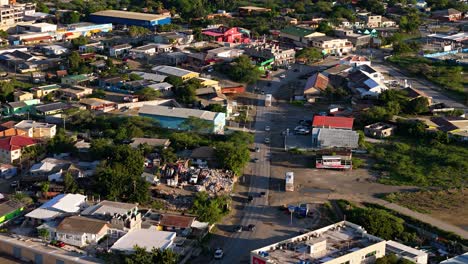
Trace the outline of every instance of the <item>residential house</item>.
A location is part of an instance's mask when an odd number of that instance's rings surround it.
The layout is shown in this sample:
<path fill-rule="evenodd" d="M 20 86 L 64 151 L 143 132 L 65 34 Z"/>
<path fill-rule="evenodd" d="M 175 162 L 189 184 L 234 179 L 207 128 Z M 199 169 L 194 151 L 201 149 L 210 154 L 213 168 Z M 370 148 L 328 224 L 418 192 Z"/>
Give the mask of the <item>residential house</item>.
<path fill-rule="evenodd" d="M 29 170 L 29 175 L 33 177 L 38 178 L 52 174 L 57 172 L 65 168 L 72 162 L 69 161 L 55 158 L 47 157 L 49 158 L 45 158 L 41 161 L 35 164 L 33 164 Z"/>
<path fill-rule="evenodd" d="M 34 138 L 52 138 L 55 136 L 56 132 L 56 126 L 55 124 L 51 124 L 33 121 L 34 120 L 22 120 L 14 126 L 17 129 L 21 130 L 26 131 L 28 136 Z"/>
<path fill-rule="evenodd" d="M 65 47 L 58 45 L 47 45 L 41 47 L 45 55 L 49 55 L 47 56 L 53 55 L 58 56 L 67 54 L 69 51 L 69 49 Z"/>
<path fill-rule="evenodd" d="M 10 164 L 5 163 L 1 163 L 3 164 L 0 164 L 0 177 L 5 179 L 9 179 L 17 175 L 17 167 Z M 0 222 L 1 224 L 1 220 Z"/>
<path fill-rule="evenodd" d="M 238 57 L 244 53 L 244 49 L 239 49 L 228 47 L 221 47 L 217 48 L 211 49 L 207 51 L 206 60 L 208 62 L 221 61 L 225 61 L 229 62 Z"/>
<path fill-rule="evenodd" d="M 145 105 L 139 109 L 139 116 L 148 117 L 152 118 L 158 121 L 161 126 L 166 128 L 182 130 L 180 129 L 187 129 L 187 127 L 183 126 L 184 121 L 191 117 L 197 118 L 208 121 L 212 126 L 211 132 L 219 134 L 224 132 L 225 120 L 226 116 L 225 113 L 220 113 L 201 110 L 196 109 L 182 108 L 169 107 L 165 106 L 159 106 Z"/>
<path fill-rule="evenodd" d="M 354 121 L 354 118 L 342 117 L 327 116 L 323 116 L 315 115 L 313 119 L 312 126 L 314 128 L 328 128 L 337 129 L 352 130 Z"/>
<path fill-rule="evenodd" d="M 448 133 L 449 136 L 454 139 L 457 140 L 465 142 L 468 141 L 468 119 L 461 117 L 434 117 L 430 120 L 438 126 L 437 129 L 444 132 Z"/>
<path fill-rule="evenodd" d="M 43 72 L 31 72 L 30 82 L 37 84 L 38 83 L 42 83 L 46 81 L 46 74 Z"/>
<path fill-rule="evenodd" d="M 173 76 L 181 78 L 184 81 L 194 78 L 198 78 L 200 74 L 197 72 L 195 72 L 187 70 L 181 68 L 163 65 L 159 65 L 161 66 L 156 66 L 152 68 L 152 71 L 157 72 L 155 73 L 162 74 L 168 76 Z"/>
<path fill-rule="evenodd" d="M 440 10 L 432 12 L 432 18 L 437 19 L 443 21 L 457 21 L 462 19 L 463 18 L 463 14 L 462 12 L 452 8 L 448 8 L 450 9 Z"/>
<path fill-rule="evenodd" d="M 296 53 L 294 49 L 281 49 L 278 43 L 264 43 L 259 45 L 252 45 L 244 49 L 246 54 L 252 57 L 256 58 L 260 58 L 262 61 L 266 61 L 272 59 L 274 60 L 274 65 L 287 65 L 295 63 L 295 55 Z"/>
<path fill-rule="evenodd" d="M 154 248 L 162 250 L 171 249 L 175 246 L 174 241 L 176 237 L 176 232 L 159 231 L 155 228 L 150 228 L 148 229 L 141 229 L 130 232 L 125 235 L 115 242 L 111 249 L 112 251 L 121 252 L 126 254 L 130 254 L 135 251 L 135 246 L 147 249 L 145 250 L 150 251 Z"/>
<path fill-rule="evenodd" d="M 55 84 L 50 84 L 52 85 L 48 85 L 31 88 L 31 92 L 33 93 L 35 99 L 36 98 L 41 99 L 49 94 L 54 92 L 60 89 L 61 88 L 59 85 Z"/>
<path fill-rule="evenodd" d="M 134 71 L 130 73 L 132 74 L 136 74 L 138 75 L 145 80 L 159 83 L 164 82 L 164 80 L 169 76 L 160 74 L 143 72 L 135 71 Z"/>
<path fill-rule="evenodd" d="M 317 37 L 324 37 L 325 35 L 324 33 L 318 32 L 312 29 L 300 27 L 292 26 L 283 29 L 280 33 L 280 37 L 284 39 L 288 40 L 294 43 L 299 46 L 307 47 L 312 45 L 312 40 Z"/>
<path fill-rule="evenodd" d="M 397 27 L 397 25 L 396 21 L 391 20 L 386 17 L 382 17 L 381 26 L 382 27 L 386 28 L 389 27 Z"/>
<path fill-rule="evenodd" d="M 117 57 L 125 55 L 132 49 L 132 46 L 129 44 L 119 44 L 121 45 L 116 45 L 109 48 L 109 55 L 112 57 Z"/>
<path fill-rule="evenodd" d="M 354 89 L 358 93 L 361 98 L 375 98 L 379 96 L 378 95 L 389 88 L 383 83 L 383 75 L 369 66 L 365 65 L 361 65 L 359 69 L 349 74 L 348 77 L 349 78 L 348 87 Z"/>
<path fill-rule="evenodd" d="M 396 126 L 388 124 L 382 122 L 378 122 L 373 124 L 364 127 L 364 131 L 365 135 L 376 138 L 383 138 L 388 137 L 394 135 L 396 128 Z"/>
<path fill-rule="evenodd" d="M 215 161 L 216 156 L 215 153 L 215 149 L 211 147 L 207 146 L 203 146 L 201 147 L 195 148 L 191 153 L 190 157 L 192 161 L 192 164 L 205 168 L 209 165 L 212 166 Z"/>
<path fill-rule="evenodd" d="M 33 113 L 37 116 L 45 118 L 48 116 L 56 115 L 64 112 L 64 111 L 69 109 L 73 107 L 72 105 L 66 103 L 60 102 L 54 102 L 52 103 L 36 105 L 33 108 Z"/>
<path fill-rule="evenodd" d="M 87 108 L 85 109 L 103 112 L 108 112 L 114 110 L 116 107 L 118 105 L 114 102 L 109 101 L 97 98 L 83 98 L 85 99 L 81 99 L 79 103 L 85 106 Z"/>
<path fill-rule="evenodd" d="M 357 132 L 350 130 L 345 129 L 323 128 L 315 128 L 315 126 L 312 130 L 312 142 L 313 146 L 319 149 L 338 148 L 352 149 L 358 147 L 359 135 Z"/>
<path fill-rule="evenodd" d="M 10 137 L 0 138 L 0 162 L 5 163 L 12 163 L 20 159 L 22 155 L 22 151 L 26 148 L 37 144 L 40 142 L 35 139 L 29 137 L 21 136 L 12 136 Z"/>
<path fill-rule="evenodd" d="M 250 31 L 247 30 L 242 28 L 236 27 L 229 28 L 224 26 L 221 26 L 217 28 L 210 28 L 202 31 L 202 34 L 209 37 L 215 39 L 213 40 L 217 42 L 240 43 L 249 43 L 250 41 Z"/>
<path fill-rule="evenodd" d="M 191 216 L 180 215 L 168 214 L 161 214 L 159 221 L 159 226 L 163 227 L 163 230 L 167 231 L 178 232 L 183 232 L 190 229 L 195 220 L 195 217 Z"/>
<path fill-rule="evenodd" d="M 185 63 L 189 60 L 187 54 L 188 53 L 176 51 L 178 52 L 163 53 L 159 54 L 157 58 L 159 63 L 159 64 L 164 65 L 177 66 Z"/>
<path fill-rule="evenodd" d="M 371 35 L 360 34 L 354 33 L 353 29 L 339 28 L 335 30 L 335 36 L 340 37 L 348 39 L 353 45 L 353 46 L 357 48 L 366 46 L 370 45 L 371 39 Z"/>
<path fill-rule="evenodd" d="M 353 67 L 359 67 L 363 65 L 371 66 L 371 60 L 364 56 L 355 55 L 351 55 L 340 59 L 340 64 L 349 65 Z"/>
<path fill-rule="evenodd" d="M 382 27 L 382 16 L 380 15 L 366 15 L 365 18 L 366 26 L 370 28 L 375 28 Z"/>
<path fill-rule="evenodd" d="M 56 239 L 62 241 L 67 244 L 79 247 L 83 247 L 87 245 L 91 245 L 96 244 L 106 235 L 109 228 L 109 224 L 105 221 L 79 216 L 71 216 L 62 220 L 56 229 Z"/>
<path fill-rule="evenodd" d="M 83 209 L 87 207 L 86 201 L 87 201 L 86 196 L 79 194 L 59 194 L 50 200 L 41 205 L 40 207 L 32 211 L 25 215 L 26 219 L 34 224 L 34 223 L 38 224 L 58 218 L 73 215 L 79 212 Z"/>
<path fill-rule="evenodd" d="M 121 77 L 120 76 L 116 76 L 114 77 L 100 78 L 99 81 L 99 87 L 109 90 L 118 90 L 122 88 L 125 84 L 125 80 Z"/>
<path fill-rule="evenodd" d="M 241 6 L 243 7 L 238 7 L 238 11 L 240 16 L 246 16 L 255 15 L 263 13 L 267 13 L 271 12 L 271 9 L 267 8 L 260 7 L 254 6 Z"/>
<path fill-rule="evenodd" d="M 22 91 L 16 91 L 12 94 L 14 95 L 14 100 L 15 102 L 31 100 L 33 99 L 33 94 L 28 92 Z"/>
<path fill-rule="evenodd" d="M 312 39 L 312 46 L 317 48 L 321 50 L 323 54 L 332 54 L 339 55 L 346 54 L 352 51 L 353 49 L 353 45 L 349 40 L 345 39 L 328 37 L 329 36 L 324 36 L 322 37 L 316 37 Z"/>
<path fill-rule="evenodd" d="M 61 78 L 61 84 L 72 86 L 76 86 L 81 85 L 88 83 L 91 79 L 88 75 L 84 74 L 81 74 L 77 75 L 71 75 L 65 76 Z"/>
<path fill-rule="evenodd" d="M 427 99 L 428 100 L 428 104 L 431 105 L 432 103 L 432 97 L 429 96 L 425 93 L 415 88 L 409 87 L 407 87 L 403 89 L 402 90 L 409 99 L 411 101 L 418 98 L 422 97 Z"/>
<path fill-rule="evenodd" d="M 31 99 L 33 100 L 29 100 L 17 102 L 8 102 L 2 105 L 3 110 L 3 114 L 7 116 L 12 115 L 24 115 L 30 113 L 34 105 L 36 105 L 40 103 L 40 99 Z"/>
<path fill-rule="evenodd" d="M 309 102 L 315 102 L 320 98 L 322 94 L 328 86 L 329 82 L 329 81 L 328 77 L 327 77 L 321 73 L 315 73 L 315 74 L 308 78 L 308 79 L 304 87 L 303 94 L 304 99 L 305 99 Z"/>
<path fill-rule="evenodd" d="M 96 42 L 94 43 L 90 43 L 83 45 L 79 46 L 79 52 L 81 53 L 85 53 L 96 52 L 103 51 L 104 49 L 104 45 L 100 42 Z"/>
<path fill-rule="evenodd" d="M 170 144 L 171 143 L 169 139 L 149 138 L 132 138 L 132 143 L 131 141 L 130 146 L 133 148 L 137 148 L 141 145 L 147 145 L 153 148 L 167 148 Z"/>
<path fill-rule="evenodd" d="M 28 136 L 27 133 L 28 135 L 27 131 L 20 130 L 15 128 L 14 125 L 17 123 L 14 121 L 10 121 L 0 124 L 0 137 L 7 137 L 20 135 L 21 136 Z"/>
<path fill-rule="evenodd" d="M 150 57 L 158 53 L 171 52 L 172 50 L 172 45 L 170 44 L 160 44 L 153 43 L 145 45 L 134 48 L 129 51 L 129 55 L 133 57 L 134 58 L 143 58 Z"/>
<path fill-rule="evenodd" d="M 179 31 L 180 32 L 165 32 L 157 33 L 154 37 L 154 42 L 156 43 L 180 45 L 186 45 L 193 42 L 194 38 L 193 34 L 192 33 Z"/>
<path fill-rule="evenodd" d="M 163 94 L 172 90 L 173 86 L 172 84 L 165 82 L 161 82 L 163 83 L 156 83 L 145 86 L 155 90 L 162 92 Z"/>
<path fill-rule="evenodd" d="M 329 78 L 329 80 L 330 84 L 334 87 L 340 87 L 344 86 L 347 80 L 349 73 L 349 72 L 353 70 L 353 67 L 349 65 L 344 64 L 340 64 L 333 67 L 329 68 L 324 71 L 320 72 L 325 76 Z"/>
<path fill-rule="evenodd" d="M 62 98 L 69 100 L 78 100 L 82 98 L 92 94 L 93 93 L 93 89 L 81 86 L 74 86 L 71 88 L 64 88 L 60 90 L 61 94 L 62 94 Z"/>
<path fill-rule="evenodd" d="M 81 214 L 82 215 L 90 218 L 94 218 L 107 221 L 109 223 L 108 230 L 108 235 L 113 238 L 119 238 L 125 235 L 126 233 L 141 229 L 142 217 L 141 213 L 138 212 L 138 204 L 124 203 L 104 200 L 100 202 L 85 209 Z"/>
<path fill-rule="evenodd" d="M 5 222 L 10 220 L 20 215 L 21 215 L 25 208 L 26 207 L 22 203 L 16 202 L 9 200 L 2 199 L 2 201 L 0 201 L 0 225 L 3 225 Z"/>

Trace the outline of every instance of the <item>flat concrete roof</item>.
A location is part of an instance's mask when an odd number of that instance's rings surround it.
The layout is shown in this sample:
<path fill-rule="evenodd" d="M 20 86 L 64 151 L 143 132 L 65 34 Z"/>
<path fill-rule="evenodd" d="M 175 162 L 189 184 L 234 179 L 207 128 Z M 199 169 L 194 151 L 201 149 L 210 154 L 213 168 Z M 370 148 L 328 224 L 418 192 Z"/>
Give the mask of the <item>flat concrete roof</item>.
<path fill-rule="evenodd" d="M 90 15 L 102 16 L 113 17 L 127 19 L 140 20 L 144 20 L 149 21 L 158 20 L 169 17 L 170 16 L 164 15 L 151 14 L 143 13 L 126 11 L 114 10 L 103 10 L 105 11 L 101 11 L 93 13 Z"/>

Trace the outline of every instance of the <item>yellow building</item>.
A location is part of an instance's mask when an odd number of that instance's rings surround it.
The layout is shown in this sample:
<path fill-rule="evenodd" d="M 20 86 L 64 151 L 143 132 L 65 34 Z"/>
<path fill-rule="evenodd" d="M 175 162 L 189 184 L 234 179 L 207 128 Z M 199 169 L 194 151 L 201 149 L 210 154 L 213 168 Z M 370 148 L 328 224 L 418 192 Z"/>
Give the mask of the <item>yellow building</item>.
<path fill-rule="evenodd" d="M 197 79 L 200 82 L 203 87 L 215 87 L 215 88 L 219 87 L 219 82 L 215 80 L 199 77 L 195 79 Z"/>
<path fill-rule="evenodd" d="M 163 75 L 179 77 L 180 78 L 184 81 L 186 81 L 193 78 L 198 78 L 200 74 L 197 72 L 195 72 L 187 70 L 181 68 L 163 65 L 162 65 L 151 68 L 153 71 L 159 74 L 163 74 Z"/>
<path fill-rule="evenodd" d="M 33 94 L 28 92 L 21 91 L 18 91 L 14 92 L 14 101 L 17 102 L 21 101 L 32 100 L 33 98 Z"/>

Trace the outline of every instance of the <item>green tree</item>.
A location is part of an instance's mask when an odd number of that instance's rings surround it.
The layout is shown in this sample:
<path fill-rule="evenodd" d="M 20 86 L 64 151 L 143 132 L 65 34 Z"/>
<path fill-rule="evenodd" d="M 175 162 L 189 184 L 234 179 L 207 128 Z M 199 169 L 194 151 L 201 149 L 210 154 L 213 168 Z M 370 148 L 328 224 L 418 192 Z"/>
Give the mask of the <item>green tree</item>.
<path fill-rule="evenodd" d="M 41 190 L 43 197 L 47 199 L 48 195 L 47 193 L 48 193 L 50 187 L 50 183 L 46 181 L 44 182 L 42 182 L 41 185 Z"/>
<path fill-rule="evenodd" d="M 237 175 L 241 175 L 242 171 L 244 167 L 250 159 L 250 152 L 248 148 L 245 144 L 241 145 L 237 144 L 233 142 L 218 142 L 215 149 L 215 153 L 219 163 L 223 168 L 233 171 Z"/>
<path fill-rule="evenodd" d="M 139 37 L 150 34 L 152 32 L 148 29 L 143 27 L 135 26 L 130 26 L 128 30 L 129 35 L 133 38 L 138 37 Z"/>
<path fill-rule="evenodd" d="M 72 40 L 72 43 L 75 48 L 75 49 L 79 47 L 80 46 L 88 44 L 88 38 L 86 37 L 81 35 L 80 37 L 79 35 L 79 37 Z"/>
<path fill-rule="evenodd" d="M 14 91 L 14 85 L 10 82 L 12 81 L 0 81 L 0 101 L 1 99 L 4 103 L 7 99 L 7 98 L 11 96 Z"/>
<path fill-rule="evenodd" d="M 427 98 L 425 97 L 419 97 L 410 101 L 409 100 L 408 106 L 407 108 L 409 113 L 417 114 L 429 112 L 429 103 Z"/>
<path fill-rule="evenodd" d="M 226 113 L 227 111 L 226 107 L 220 104 L 211 104 L 206 107 L 205 106 L 205 110 L 211 111 L 213 112 L 217 112 Z"/>
<path fill-rule="evenodd" d="M 193 133 L 181 132 L 177 132 L 179 133 L 173 133 L 170 135 L 170 139 L 172 143 L 172 146 L 177 150 L 191 149 L 199 146 L 203 143 L 203 139 L 198 135 Z"/>
<path fill-rule="evenodd" d="M 154 89 L 149 87 L 146 87 L 140 90 L 136 93 L 139 97 L 140 101 L 148 101 L 157 99 L 161 97 L 162 95 L 160 91 Z"/>
<path fill-rule="evenodd" d="M 65 192 L 70 193 L 75 193 L 78 189 L 78 185 L 75 179 L 70 172 L 66 172 L 63 177 L 64 177 L 64 186 Z"/>
<path fill-rule="evenodd" d="M 175 87 L 176 88 L 182 86 L 184 83 L 182 79 L 182 78 L 175 76 L 168 76 L 164 81 L 169 83 Z"/>
<path fill-rule="evenodd" d="M 359 224 L 363 226 L 365 230 L 372 234 L 382 238 L 388 240 L 394 239 L 403 233 L 405 229 L 404 226 L 404 220 L 400 218 L 395 216 L 388 212 L 382 209 L 370 208 L 355 208 L 351 213 L 351 221 Z"/>
<path fill-rule="evenodd" d="M 233 80 L 242 82 L 247 83 L 255 83 L 260 77 L 262 73 L 261 72 L 256 65 L 252 64 L 252 62 L 249 57 L 245 55 L 241 55 L 233 61 L 228 68 L 227 73 Z"/>
<path fill-rule="evenodd" d="M 46 241 L 49 239 L 50 234 L 48 230 L 43 228 L 37 230 L 38 232 L 38 236 L 42 239 Z"/>
<path fill-rule="evenodd" d="M 98 98 L 102 99 L 106 97 L 106 94 L 104 90 L 102 89 L 93 89 L 92 94 L 88 96 L 91 98 Z"/>
<path fill-rule="evenodd" d="M 143 80 L 143 79 L 144 78 L 139 75 L 134 73 L 130 73 L 129 76 L 130 81 Z"/>
<path fill-rule="evenodd" d="M 162 150 L 161 153 L 162 160 L 166 163 L 172 163 L 176 161 L 177 161 L 177 156 L 173 149 L 171 148 L 166 148 Z"/>
<path fill-rule="evenodd" d="M 416 13 L 411 13 L 406 16 L 402 16 L 400 19 L 399 24 L 400 29 L 404 31 L 405 32 L 410 33 L 414 32 L 418 30 L 420 25 L 421 25 L 421 21 L 420 16 Z"/>
<path fill-rule="evenodd" d="M 142 154 L 139 150 L 133 149 L 128 145 L 117 145 L 112 147 L 111 151 L 112 155 L 102 162 L 98 168 L 96 174 L 96 186 L 99 190 L 107 199 L 114 200 L 120 200 L 143 203 L 149 199 L 148 188 L 148 183 L 140 176 L 143 172 L 143 167 L 144 159 Z"/>
<path fill-rule="evenodd" d="M 80 67 L 83 61 L 80 56 L 80 55 L 77 51 L 73 51 L 69 56 L 68 59 L 70 71 L 74 72 L 75 73 L 79 72 Z"/>
<path fill-rule="evenodd" d="M 6 31 L 2 30 L 0 30 L 0 38 L 5 39 L 6 39 L 10 36 L 9 35 Z"/>
<path fill-rule="evenodd" d="M 175 252 L 170 249 L 161 250 L 153 248 L 150 252 L 145 248 L 140 248 L 142 247 L 135 246 L 133 253 L 128 255 L 121 255 L 116 257 L 120 260 L 125 264 L 150 264 L 159 263 L 170 264 L 174 264 L 178 263 L 179 257 Z"/>
<path fill-rule="evenodd" d="M 37 1 L 36 4 L 36 9 L 38 12 L 47 13 L 47 14 L 51 12 L 50 11 L 48 7 L 44 4 L 45 3 L 41 1 Z"/>
<path fill-rule="evenodd" d="M 311 47 L 307 47 L 309 48 L 304 48 L 296 53 L 296 58 L 303 60 L 304 60 L 308 63 L 312 63 L 321 60 L 323 57 L 323 55 L 319 49 Z"/>
<path fill-rule="evenodd" d="M 200 88 L 201 88 L 201 83 L 197 80 L 193 79 L 188 81 L 181 86 L 175 86 L 175 92 L 176 100 L 179 102 L 186 104 L 192 104 L 196 102 L 196 90 Z"/>
<path fill-rule="evenodd" d="M 318 27 L 317 27 L 316 31 L 327 34 L 328 35 L 333 34 L 333 27 L 327 21 L 324 21 L 320 22 Z"/>
<path fill-rule="evenodd" d="M 68 135 L 66 135 L 65 131 L 62 129 L 58 129 L 55 136 L 48 142 L 47 147 L 47 152 L 50 153 L 56 154 L 63 153 L 75 153 L 76 149 L 74 146 L 74 139 Z"/>
<path fill-rule="evenodd" d="M 207 192 L 201 192 L 196 194 L 192 207 L 190 210 L 190 212 L 198 216 L 199 221 L 208 222 L 212 224 L 220 221 L 223 216 L 228 213 L 229 198 L 225 196 L 210 198 Z"/>

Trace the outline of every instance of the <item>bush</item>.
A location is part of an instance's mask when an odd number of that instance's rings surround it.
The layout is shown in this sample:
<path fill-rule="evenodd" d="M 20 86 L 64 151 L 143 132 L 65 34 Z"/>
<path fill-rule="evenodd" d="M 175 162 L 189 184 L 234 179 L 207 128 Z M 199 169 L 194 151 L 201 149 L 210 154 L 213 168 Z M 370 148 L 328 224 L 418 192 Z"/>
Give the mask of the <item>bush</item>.
<path fill-rule="evenodd" d="M 352 159 L 352 163 L 353 169 L 357 169 L 363 166 L 365 162 L 362 159 L 353 157 Z"/>

